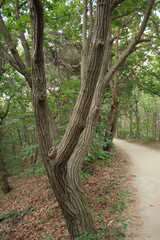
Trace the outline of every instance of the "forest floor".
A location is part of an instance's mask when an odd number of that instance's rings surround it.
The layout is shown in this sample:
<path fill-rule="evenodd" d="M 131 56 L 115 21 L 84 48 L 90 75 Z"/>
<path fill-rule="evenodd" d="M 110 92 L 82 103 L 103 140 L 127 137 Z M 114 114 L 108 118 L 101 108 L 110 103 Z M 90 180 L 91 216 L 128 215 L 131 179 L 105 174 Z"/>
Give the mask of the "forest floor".
<path fill-rule="evenodd" d="M 13 188 L 13 189 L 8 195 L 3 195 L 0 191 L 0 240 L 69 240 L 68 234 L 64 219 L 62 215 L 57 202 L 53 194 L 46 176 L 38 174 L 24 177 L 10 177 L 9 181 Z M 96 227 L 98 230 L 104 237 L 104 239 L 113 240 L 123 239 L 130 240 L 134 240 L 134 234 L 132 230 L 137 228 L 142 225 L 142 220 L 139 215 L 137 204 L 139 200 L 136 194 L 136 190 L 131 182 L 133 177 L 130 173 L 131 164 L 128 160 L 128 155 L 117 147 L 115 153 L 111 160 L 111 166 L 103 164 L 92 164 L 88 170 L 93 174 L 87 179 L 82 180 L 90 208 L 92 212 Z"/>
<path fill-rule="evenodd" d="M 46 176 L 44 175 L 32 175 L 34 176 L 20 177 L 10 177 L 9 181 L 13 188 L 13 190 L 7 195 L 0 194 L 0 240 L 65 240 L 69 239 L 65 221 L 62 215 L 57 202 L 53 194 Z M 100 165 L 94 164 L 89 167 L 89 171 L 93 173 L 88 179 L 83 179 L 83 186 L 85 190 L 89 205 L 92 212 L 96 227 L 99 231 L 103 232 L 104 238 L 113 240 L 122 239 L 125 237 L 126 228 L 130 221 L 130 218 L 127 211 L 128 205 L 134 203 L 132 196 L 126 185 L 128 163 L 125 158 L 125 156 L 118 148 L 111 161 L 111 166 L 105 165 L 101 163 Z"/>

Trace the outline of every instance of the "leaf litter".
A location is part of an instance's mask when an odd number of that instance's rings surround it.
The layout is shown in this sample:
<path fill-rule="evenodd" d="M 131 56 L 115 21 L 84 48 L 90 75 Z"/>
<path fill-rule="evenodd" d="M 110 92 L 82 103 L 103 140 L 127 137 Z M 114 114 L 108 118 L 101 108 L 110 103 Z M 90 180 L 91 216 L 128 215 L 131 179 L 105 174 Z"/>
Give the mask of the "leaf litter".
<path fill-rule="evenodd" d="M 0 220 L 0 240 L 70 240 L 64 218 L 50 187 L 47 177 L 44 175 L 36 176 L 23 177 L 19 178 L 13 177 L 8 178 L 10 183 L 14 189 L 9 194 L 3 195 L 0 191 L 0 216 L 4 216 L 5 219 Z M 95 223 L 96 228 L 100 231 L 106 231 L 106 239 L 116 240 L 125 237 L 125 226 L 122 230 L 121 225 L 126 226 L 128 220 L 126 203 L 123 201 L 131 202 L 129 193 L 124 201 L 122 192 L 121 194 L 121 189 L 126 189 L 126 169 L 128 164 L 124 159 L 123 155 L 118 150 L 111 159 L 112 167 L 108 167 L 107 165 L 100 166 L 95 164 L 91 166 L 93 175 L 88 178 L 82 180 L 83 185 Z M 12 213 L 12 212 L 16 214 L 11 217 L 5 218 L 6 214 Z M 107 229 L 113 229 L 111 231 Z"/>

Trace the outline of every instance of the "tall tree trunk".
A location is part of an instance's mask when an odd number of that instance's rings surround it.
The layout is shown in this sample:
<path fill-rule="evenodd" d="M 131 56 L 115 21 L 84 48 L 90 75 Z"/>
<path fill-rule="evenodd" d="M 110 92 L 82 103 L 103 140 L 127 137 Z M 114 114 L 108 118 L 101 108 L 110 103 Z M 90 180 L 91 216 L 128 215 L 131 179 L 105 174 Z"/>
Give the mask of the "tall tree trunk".
<path fill-rule="evenodd" d="M 98 1 L 97 14 L 97 18 L 92 43 L 93 43 L 92 52 L 89 57 L 88 69 L 85 74 L 86 79 L 82 84 L 80 93 L 75 107 L 73 113 L 73 115 L 63 139 L 57 148 L 51 148 L 52 143 L 47 115 L 46 96 L 46 88 L 44 68 L 42 44 L 43 40 L 43 10 L 40 1 L 31 1 L 32 34 L 34 35 L 32 62 L 32 74 L 33 98 L 36 120 L 36 124 L 40 148 L 52 187 L 66 220 L 71 239 L 73 239 L 87 231 L 89 233 L 95 233 L 95 228 L 93 222 L 92 216 L 89 210 L 86 202 L 83 193 L 77 189 L 77 187 L 70 177 L 67 166 L 67 164 L 76 146 L 80 136 L 86 126 L 86 122 L 97 82 L 102 60 L 104 53 L 104 44 L 105 44 L 108 32 L 108 20 L 110 19 L 111 1 L 106 2 L 107 1 Z M 50 148 L 49 157 L 48 156 L 48 151 Z M 103 18 L 103 21 L 99 20 Z M 77 169 L 75 169 L 76 173 Z"/>
<path fill-rule="evenodd" d="M 86 146 L 83 145 L 82 140 L 85 139 L 87 147 L 95 127 L 99 113 L 99 109 L 102 103 L 102 99 L 104 94 L 106 84 L 116 71 L 120 65 L 130 53 L 137 43 L 144 29 L 145 23 L 148 18 L 147 15 L 137 36 L 130 44 L 126 51 L 112 68 L 110 72 L 106 74 L 106 63 L 108 60 L 106 49 L 108 50 L 106 46 L 109 42 L 108 37 L 109 28 L 111 16 L 111 1 L 101 0 L 97 0 L 97 13 L 91 46 L 92 46 L 88 57 L 86 70 L 84 75 L 86 79 L 82 79 L 81 89 L 66 132 L 60 144 L 56 147 L 52 147 L 51 135 L 49 129 L 49 123 L 47 115 L 46 89 L 46 85 L 44 69 L 43 46 L 43 8 L 40 0 L 31 0 L 30 3 L 33 41 L 32 58 L 32 75 L 33 97 L 36 124 L 38 135 L 39 144 L 42 156 L 52 188 L 58 201 L 66 220 L 71 240 L 79 236 L 85 232 L 91 233 L 95 233 L 95 229 L 92 217 L 86 203 L 84 195 L 76 175 L 79 175 L 79 166 L 80 166 L 86 151 Z M 78 151 L 82 145 L 82 148 L 78 154 Z M 87 131 L 89 132 L 89 136 L 87 136 Z"/>
<path fill-rule="evenodd" d="M 108 117 L 107 126 L 105 134 L 105 138 L 106 144 L 103 149 L 106 151 L 110 151 L 111 149 L 114 136 L 115 136 L 117 124 L 118 118 L 118 103 L 115 105 L 116 104 L 112 105 L 111 106 Z"/>
<path fill-rule="evenodd" d="M 112 79 L 110 79 L 110 85 L 112 96 L 112 102 L 109 113 L 108 118 L 106 130 L 105 135 L 106 146 L 105 144 L 104 149 L 106 151 L 110 151 L 110 148 L 111 150 L 113 140 L 116 130 L 118 118 L 118 101 L 117 97 L 118 79 L 118 72 L 117 70 L 114 74 L 114 78 Z M 119 41 L 120 27 L 117 27 L 116 34 L 115 51 L 115 62 L 117 62 L 118 58 L 118 47 Z"/>
<path fill-rule="evenodd" d="M 3 193 L 6 194 L 10 192 L 11 190 L 11 188 L 8 181 L 8 174 L 6 169 L 5 166 L 1 150 L 0 151 L 0 182 L 1 188 Z"/>

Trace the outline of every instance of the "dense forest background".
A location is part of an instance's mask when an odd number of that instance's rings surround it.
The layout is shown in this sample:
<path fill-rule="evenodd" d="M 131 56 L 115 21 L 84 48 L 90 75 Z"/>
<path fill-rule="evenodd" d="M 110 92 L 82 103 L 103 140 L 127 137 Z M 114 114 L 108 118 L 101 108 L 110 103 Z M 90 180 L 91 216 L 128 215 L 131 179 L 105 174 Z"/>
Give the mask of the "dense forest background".
<path fill-rule="evenodd" d="M 159 105 L 160 85 L 159 81 L 160 63 L 160 35 L 159 26 L 160 22 L 159 1 L 153 1 L 154 3 L 147 25 L 142 35 L 130 51 L 123 64 L 119 65 L 113 75 L 108 81 L 106 85 L 102 106 L 99 114 L 97 126 L 89 148 L 85 157 L 84 165 L 102 160 L 108 163 L 112 155 L 110 150 L 113 145 L 112 141 L 114 136 L 127 139 L 136 139 L 147 142 L 160 140 L 160 112 Z M 27 1 L 18 0 L 12 1 L 7 0 L 0 3 L 0 89 L 0 155 L 1 159 L 0 164 L 1 176 L 6 179 L 9 175 L 23 176 L 34 172 L 45 173 L 45 168 L 42 164 L 39 143 L 36 129 L 32 96 L 31 75 L 31 48 L 33 48 L 33 33 L 31 29 L 33 22 L 30 18 L 29 7 Z M 87 48 L 91 47 L 91 39 L 95 30 L 93 26 L 95 22 L 97 1 L 82 1 L 78 0 L 70 1 L 48 1 L 43 1 L 44 15 L 44 41 L 43 45 L 46 85 L 47 100 L 50 113 L 50 129 L 53 145 L 57 146 L 63 138 L 73 111 L 84 76 L 82 70 L 86 64 Z M 140 29 L 149 1 L 142 0 L 136 1 L 125 0 L 127 1 L 113 1 L 111 23 L 109 27 L 110 41 L 111 46 L 105 71 L 109 72 L 120 59 L 130 43 Z M 87 176 L 88 172 L 81 170 L 81 176 Z"/>
<path fill-rule="evenodd" d="M 160 59 L 159 54 L 159 16 L 158 5 L 155 6 L 144 34 L 142 41 L 119 69 L 117 75 L 116 91 L 118 104 L 119 117 L 117 127 L 117 136 L 124 138 L 133 138 L 140 139 L 147 142 L 151 140 L 156 141 L 160 139 L 160 134 L 159 89 L 159 63 Z M 80 62 L 81 56 L 83 3 L 80 1 L 56 1 L 52 3 L 49 1 L 44 1 L 45 17 L 45 31 L 44 48 L 47 84 L 47 97 L 54 121 L 56 123 L 59 136 L 63 136 L 79 91 L 80 85 Z M 40 158 L 38 151 L 38 146 L 33 115 L 32 96 L 28 87 L 24 79 L 9 62 L 9 50 L 1 32 L 0 68 L 1 86 L 1 149 L 9 172 L 18 174 L 21 169 L 34 163 Z M 11 35 L 20 57 L 24 62 L 26 57 L 25 54 L 26 47 L 30 48 L 31 40 L 30 19 L 26 2 L 16 1 L 12 3 L 6 0 L 1 9 L 1 13 L 9 32 Z M 114 12 L 112 22 L 112 36 L 114 39 L 118 31 L 118 57 L 137 30 L 137 24 L 142 17 L 144 8 L 146 4 L 145 1 L 131 3 L 127 1 Z M 110 109 L 112 104 L 113 95 L 111 89 L 112 79 L 107 87 L 99 120 L 97 132 L 101 137 L 101 141 L 97 140 L 96 144 L 99 145 L 104 139 L 106 132 Z M 112 51 L 110 57 L 111 65 L 115 57 L 115 52 L 116 44 L 114 40 L 112 47 Z M 135 16 L 135 12 L 138 8 L 138 15 Z M 93 3 L 93 17 L 95 8 Z"/>

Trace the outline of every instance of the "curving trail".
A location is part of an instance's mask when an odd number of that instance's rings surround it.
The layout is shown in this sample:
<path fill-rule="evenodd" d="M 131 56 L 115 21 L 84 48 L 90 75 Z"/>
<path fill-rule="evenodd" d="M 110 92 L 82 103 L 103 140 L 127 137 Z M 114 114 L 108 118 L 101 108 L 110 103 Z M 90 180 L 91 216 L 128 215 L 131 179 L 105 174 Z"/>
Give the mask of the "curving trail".
<path fill-rule="evenodd" d="M 160 240 L 160 151 L 156 150 L 143 146 L 137 144 L 129 143 L 123 140 L 115 139 L 114 141 L 115 145 L 125 151 L 128 155 L 132 164 L 131 174 L 135 175 L 134 180 L 134 186 L 137 190 L 137 194 L 140 200 L 139 207 L 140 211 L 139 213 L 142 219 L 143 224 L 135 234 L 134 240 Z"/>

